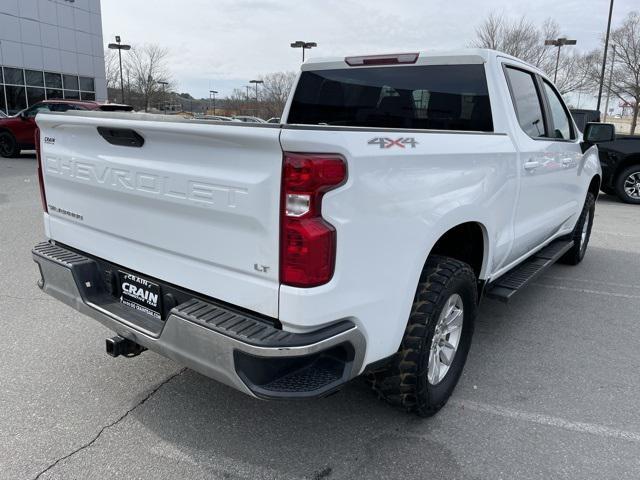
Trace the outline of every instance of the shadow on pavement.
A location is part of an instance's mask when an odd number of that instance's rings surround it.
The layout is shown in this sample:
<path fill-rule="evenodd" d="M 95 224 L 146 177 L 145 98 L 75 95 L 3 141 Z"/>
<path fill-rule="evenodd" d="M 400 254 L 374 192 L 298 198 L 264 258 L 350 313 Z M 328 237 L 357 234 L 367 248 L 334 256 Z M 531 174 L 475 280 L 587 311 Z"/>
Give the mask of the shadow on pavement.
<path fill-rule="evenodd" d="M 423 420 L 392 408 L 378 400 L 362 379 L 357 379 L 333 396 L 321 400 L 267 402 L 254 399 L 188 370 L 164 386 L 142 409 L 135 410 L 133 414 L 144 426 L 180 452 L 201 463 L 215 465 L 217 458 L 231 459 L 239 464 L 252 466 L 267 475 L 269 471 L 276 474 L 318 479 L 325 478 L 395 478 L 400 470 L 403 478 L 422 478 L 426 464 L 437 462 L 444 471 L 460 474 L 460 468 L 453 455 L 445 446 L 425 437 L 438 422 Z M 420 426 L 420 436 L 411 436 L 408 430 Z M 415 464 L 407 463 L 406 458 L 415 459 Z M 406 459 L 399 466 L 399 458 Z"/>

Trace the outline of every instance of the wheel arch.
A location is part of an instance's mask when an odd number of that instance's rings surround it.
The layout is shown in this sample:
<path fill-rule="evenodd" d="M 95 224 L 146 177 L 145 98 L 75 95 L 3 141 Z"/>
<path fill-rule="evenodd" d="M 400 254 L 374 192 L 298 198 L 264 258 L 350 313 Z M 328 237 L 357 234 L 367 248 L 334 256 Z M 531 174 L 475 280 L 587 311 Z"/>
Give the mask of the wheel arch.
<path fill-rule="evenodd" d="M 442 232 L 429 250 L 424 260 L 425 265 L 430 255 L 438 255 L 450 257 L 466 263 L 470 265 L 475 274 L 477 279 L 482 279 L 487 269 L 489 248 L 489 237 L 487 228 L 483 223 L 476 221 L 467 221 L 455 225 Z"/>

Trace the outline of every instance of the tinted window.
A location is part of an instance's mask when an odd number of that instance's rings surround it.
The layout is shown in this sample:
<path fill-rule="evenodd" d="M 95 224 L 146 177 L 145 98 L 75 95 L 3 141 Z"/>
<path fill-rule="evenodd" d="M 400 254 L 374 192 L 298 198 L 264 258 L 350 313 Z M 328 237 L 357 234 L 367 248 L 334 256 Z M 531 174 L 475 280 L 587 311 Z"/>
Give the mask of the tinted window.
<path fill-rule="evenodd" d="M 30 70 L 25 70 L 25 75 L 27 87 L 28 86 L 44 87 L 44 83 L 43 72 Z"/>
<path fill-rule="evenodd" d="M 69 104 L 61 103 L 54 103 L 50 104 L 50 110 L 56 112 L 65 112 L 71 109 Z"/>
<path fill-rule="evenodd" d="M 64 98 L 67 99 L 75 99 L 79 100 L 80 98 L 80 94 L 78 91 L 64 90 Z"/>
<path fill-rule="evenodd" d="M 506 68 L 507 74 L 511 91 L 515 105 L 517 117 L 521 127 L 530 137 L 542 137 L 546 136 L 546 132 L 540 98 L 538 94 L 533 75 L 524 71 L 512 68 Z"/>
<path fill-rule="evenodd" d="M 48 105 L 44 104 L 38 104 L 31 107 L 27 110 L 23 113 L 25 113 L 27 117 L 34 117 L 40 112 L 45 111 L 49 111 L 49 109 Z"/>
<path fill-rule="evenodd" d="M 67 75 L 63 75 L 64 89 L 67 90 L 78 90 L 79 88 L 78 76 Z"/>
<path fill-rule="evenodd" d="M 571 139 L 575 137 L 572 134 L 572 130 L 567 112 L 560 98 L 553 88 L 545 81 L 544 86 L 548 100 L 553 122 L 553 127 L 554 131 L 551 137 L 561 139 Z"/>
<path fill-rule="evenodd" d="M 27 87 L 27 98 L 29 106 L 33 105 L 45 99 L 45 88 L 35 88 Z"/>
<path fill-rule="evenodd" d="M 19 69 L 4 67 L 4 78 L 5 83 L 9 84 L 20 85 L 24 85 L 24 81 L 23 70 Z"/>
<path fill-rule="evenodd" d="M 92 78 L 84 77 L 80 77 L 80 90 L 84 91 L 88 91 L 90 92 L 94 91 L 94 79 Z"/>
<path fill-rule="evenodd" d="M 434 65 L 426 66 L 383 67 L 324 70 L 302 73 L 289 111 L 288 124 L 319 124 L 351 126 L 476 131 L 493 131 L 493 126 L 485 73 L 483 65 Z"/>
<path fill-rule="evenodd" d="M 52 89 L 47 89 L 46 91 L 47 99 L 63 99 L 63 92 L 62 90 Z"/>
<path fill-rule="evenodd" d="M 11 115 L 15 114 L 27 107 L 25 88 L 16 86 L 9 86 L 5 86 L 8 113 Z"/>
<path fill-rule="evenodd" d="M 586 114 L 582 113 L 573 113 L 573 117 L 576 124 L 577 124 L 578 128 L 582 133 L 587 122 L 587 118 Z"/>
<path fill-rule="evenodd" d="M 55 73 L 45 72 L 45 79 L 46 85 L 48 88 L 52 88 L 61 89 L 62 87 L 62 76 L 59 74 Z"/>

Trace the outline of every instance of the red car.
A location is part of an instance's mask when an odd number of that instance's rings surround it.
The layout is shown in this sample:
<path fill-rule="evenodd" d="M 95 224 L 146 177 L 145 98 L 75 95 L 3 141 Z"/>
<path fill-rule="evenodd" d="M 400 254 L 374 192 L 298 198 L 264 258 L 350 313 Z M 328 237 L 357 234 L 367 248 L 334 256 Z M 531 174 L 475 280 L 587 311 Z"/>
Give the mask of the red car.
<path fill-rule="evenodd" d="M 4 118 L 0 118 L 0 156 L 5 157 L 15 157 L 19 155 L 21 150 L 29 150 L 34 149 L 34 136 L 36 127 L 35 118 L 38 112 L 51 111 L 62 112 L 70 110 L 118 111 L 131 111 L 132 107 L 127 105 L 115 104 L 103 104 L 91 101 L 61 100 L 48 100 L 39 102 L 13 116 Z"/>

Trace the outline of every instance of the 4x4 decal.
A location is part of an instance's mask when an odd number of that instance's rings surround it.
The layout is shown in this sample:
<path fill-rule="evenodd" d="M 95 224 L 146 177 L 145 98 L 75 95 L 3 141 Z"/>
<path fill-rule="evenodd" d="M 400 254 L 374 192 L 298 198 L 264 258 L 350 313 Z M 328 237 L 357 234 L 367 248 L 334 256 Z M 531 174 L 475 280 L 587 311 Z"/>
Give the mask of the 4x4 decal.
<path fill-rule="evenodd" d="M 391 148 L 395 146 L 399 147 L 404 149 L 409 144 L 411 148 L 415 148 L 418 143 L 413 137 L 402 137 L 395 139 L 384 137 L 377 137 L 368 141 L 368 144 L 373 145 L 379 145 L 379 148 L 383 149 L 386 148 Z"/>

